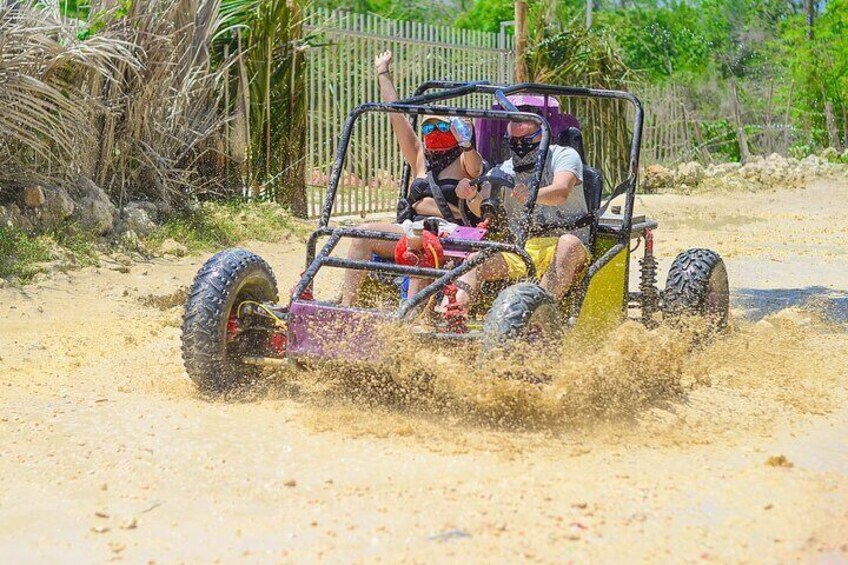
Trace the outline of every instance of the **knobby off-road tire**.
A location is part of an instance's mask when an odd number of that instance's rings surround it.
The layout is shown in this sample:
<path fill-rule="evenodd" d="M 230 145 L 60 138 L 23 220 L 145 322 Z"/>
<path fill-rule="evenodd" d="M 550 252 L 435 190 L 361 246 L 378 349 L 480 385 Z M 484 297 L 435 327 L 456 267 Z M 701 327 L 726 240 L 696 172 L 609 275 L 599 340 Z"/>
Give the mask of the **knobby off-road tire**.
<path fill-rule="evenodd" d="M 497 297 L 488 313 L 484 323 L 481 347 L 483 353 L 499 350 L 507 352 L 517 343 L 531 343 L 546 346 L 556 342 L 562 335 L 564 324 L 556 300 L 536 283 L 517 283 L 503 290 Z"/>
<path fill-rule="evenodd" d="M 706 325 L 701 331 L 707 335 L 711 335 L 726 328 L 729 316 L 729 286 L 727 272 L 724 262 L 717 253 L 708 249 L 696 248 L 682 252 L 675 259 L 669 271 L 663 298 L 663 314 L 665 319 L 673 323 L 679 323 L 688 317 L 697 317 L 703 319 Z"/>
<path fill-rule="evenodd" d="M 229 249 L 216 254 L 205 263 L 194 279 L 185 308 L 182 327 L 182 355 L 188 375 L 203 393 L 218 393 L 225 392 L 249 381 L 258 373 L 259 368 L 241 363 L 241 356 L 245 354 L 245 343 L 227 343 L 227 329 L 230 313 L 245 300 L 261 302 L 276 302 L 278 298 L 277 284 L 270 266 L 260 257 L 244 249 Z"/>

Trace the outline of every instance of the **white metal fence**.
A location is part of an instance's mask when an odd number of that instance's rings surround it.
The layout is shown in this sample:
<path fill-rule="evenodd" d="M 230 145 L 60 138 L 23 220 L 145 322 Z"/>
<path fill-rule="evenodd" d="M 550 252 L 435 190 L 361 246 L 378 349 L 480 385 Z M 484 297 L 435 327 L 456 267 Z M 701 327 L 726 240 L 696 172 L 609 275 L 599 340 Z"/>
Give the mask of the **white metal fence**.
<path fill-rule="evenodd" d="M 307 31 L 316 36 L 308 56 L 307 208 L 310 216 L 318 216 L 343 125 L 348 112 L 361 103 L 379 101 L 380 95 L 373 65 L 374 57 L 387 48 L 394 52 L 393 75 L 400 97 L 411 96 L 419 84 L 428 80 L 441 80 L 511 82 L 514 65 L 512 36 L 385 19 L 376 16 L 318 9 L 311 13 L 307 21 Z M 386 114 L 371 114 L 360 117 L 352 136 L 343 176 L 334 210 L 334 214 L 362 214 L 395 209 L 403 160 Z M 487 107 L 492 100 L 473 95 L 464 99 L 463 104 Z"/>

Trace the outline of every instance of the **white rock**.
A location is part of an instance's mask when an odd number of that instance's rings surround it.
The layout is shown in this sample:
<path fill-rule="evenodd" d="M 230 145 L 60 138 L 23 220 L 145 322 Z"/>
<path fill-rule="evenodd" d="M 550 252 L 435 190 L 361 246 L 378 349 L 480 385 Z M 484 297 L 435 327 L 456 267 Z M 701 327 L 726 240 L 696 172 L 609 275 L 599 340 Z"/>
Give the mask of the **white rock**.
<path fill-rule="evenodd" d="M 186 246 L 174 240 L 169 238 L 162 242 L 160 248 L 160 252 L 164 255 L 173 255 L 179 257 L 185 256 L 188 252 L 188 250 Z"/>

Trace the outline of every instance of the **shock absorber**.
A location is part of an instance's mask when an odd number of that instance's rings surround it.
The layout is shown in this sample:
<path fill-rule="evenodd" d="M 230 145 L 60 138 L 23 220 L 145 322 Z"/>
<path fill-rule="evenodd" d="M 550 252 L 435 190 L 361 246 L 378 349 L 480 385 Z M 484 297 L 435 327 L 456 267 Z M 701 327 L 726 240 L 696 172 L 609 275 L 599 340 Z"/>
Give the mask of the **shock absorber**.
<path fill-rule="evenodd" d="M 653 317 L 659 308 L 659 292 L 656 285 L 657 281 L 657 262 L 653 252 L 653 234 L 651 229 L 646 229 L 644 235 L 645 245 L 643 258 L 639 259 L 640 269 L 640 281 L 639 286 L 641 298 L 641 302 L 642 322 L 649 328 L 657 326 L 657 324 Z"/>

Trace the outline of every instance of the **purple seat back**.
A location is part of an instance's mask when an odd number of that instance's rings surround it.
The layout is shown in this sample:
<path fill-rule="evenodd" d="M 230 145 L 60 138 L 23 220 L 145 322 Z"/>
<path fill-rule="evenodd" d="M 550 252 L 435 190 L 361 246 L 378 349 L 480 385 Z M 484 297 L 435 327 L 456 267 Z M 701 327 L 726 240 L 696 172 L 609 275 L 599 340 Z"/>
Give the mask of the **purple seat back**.
<path fill-rule="evenodd" d="M 556 98 L 548 95 L 517 95 L 508 97 L 513 104 L 520 109 L 529 108 L 543 116 L 549 121 L 552 129 L 551 144 L 556 144 L 561 133 L 571 126 L 580 129 L 579 121 L 573 116 L 569 114 L 560 113 L 559 104 Z M 476 119 L 475 124 L 478 150 L 484 159 L 492 165 L 505 161 L 509 156 L 504 139 L 506 132 L 507 122 L 499 120 L 485 119 Z M 498 104 L 494 104 L 493 109 L 504 109 Z"/>

